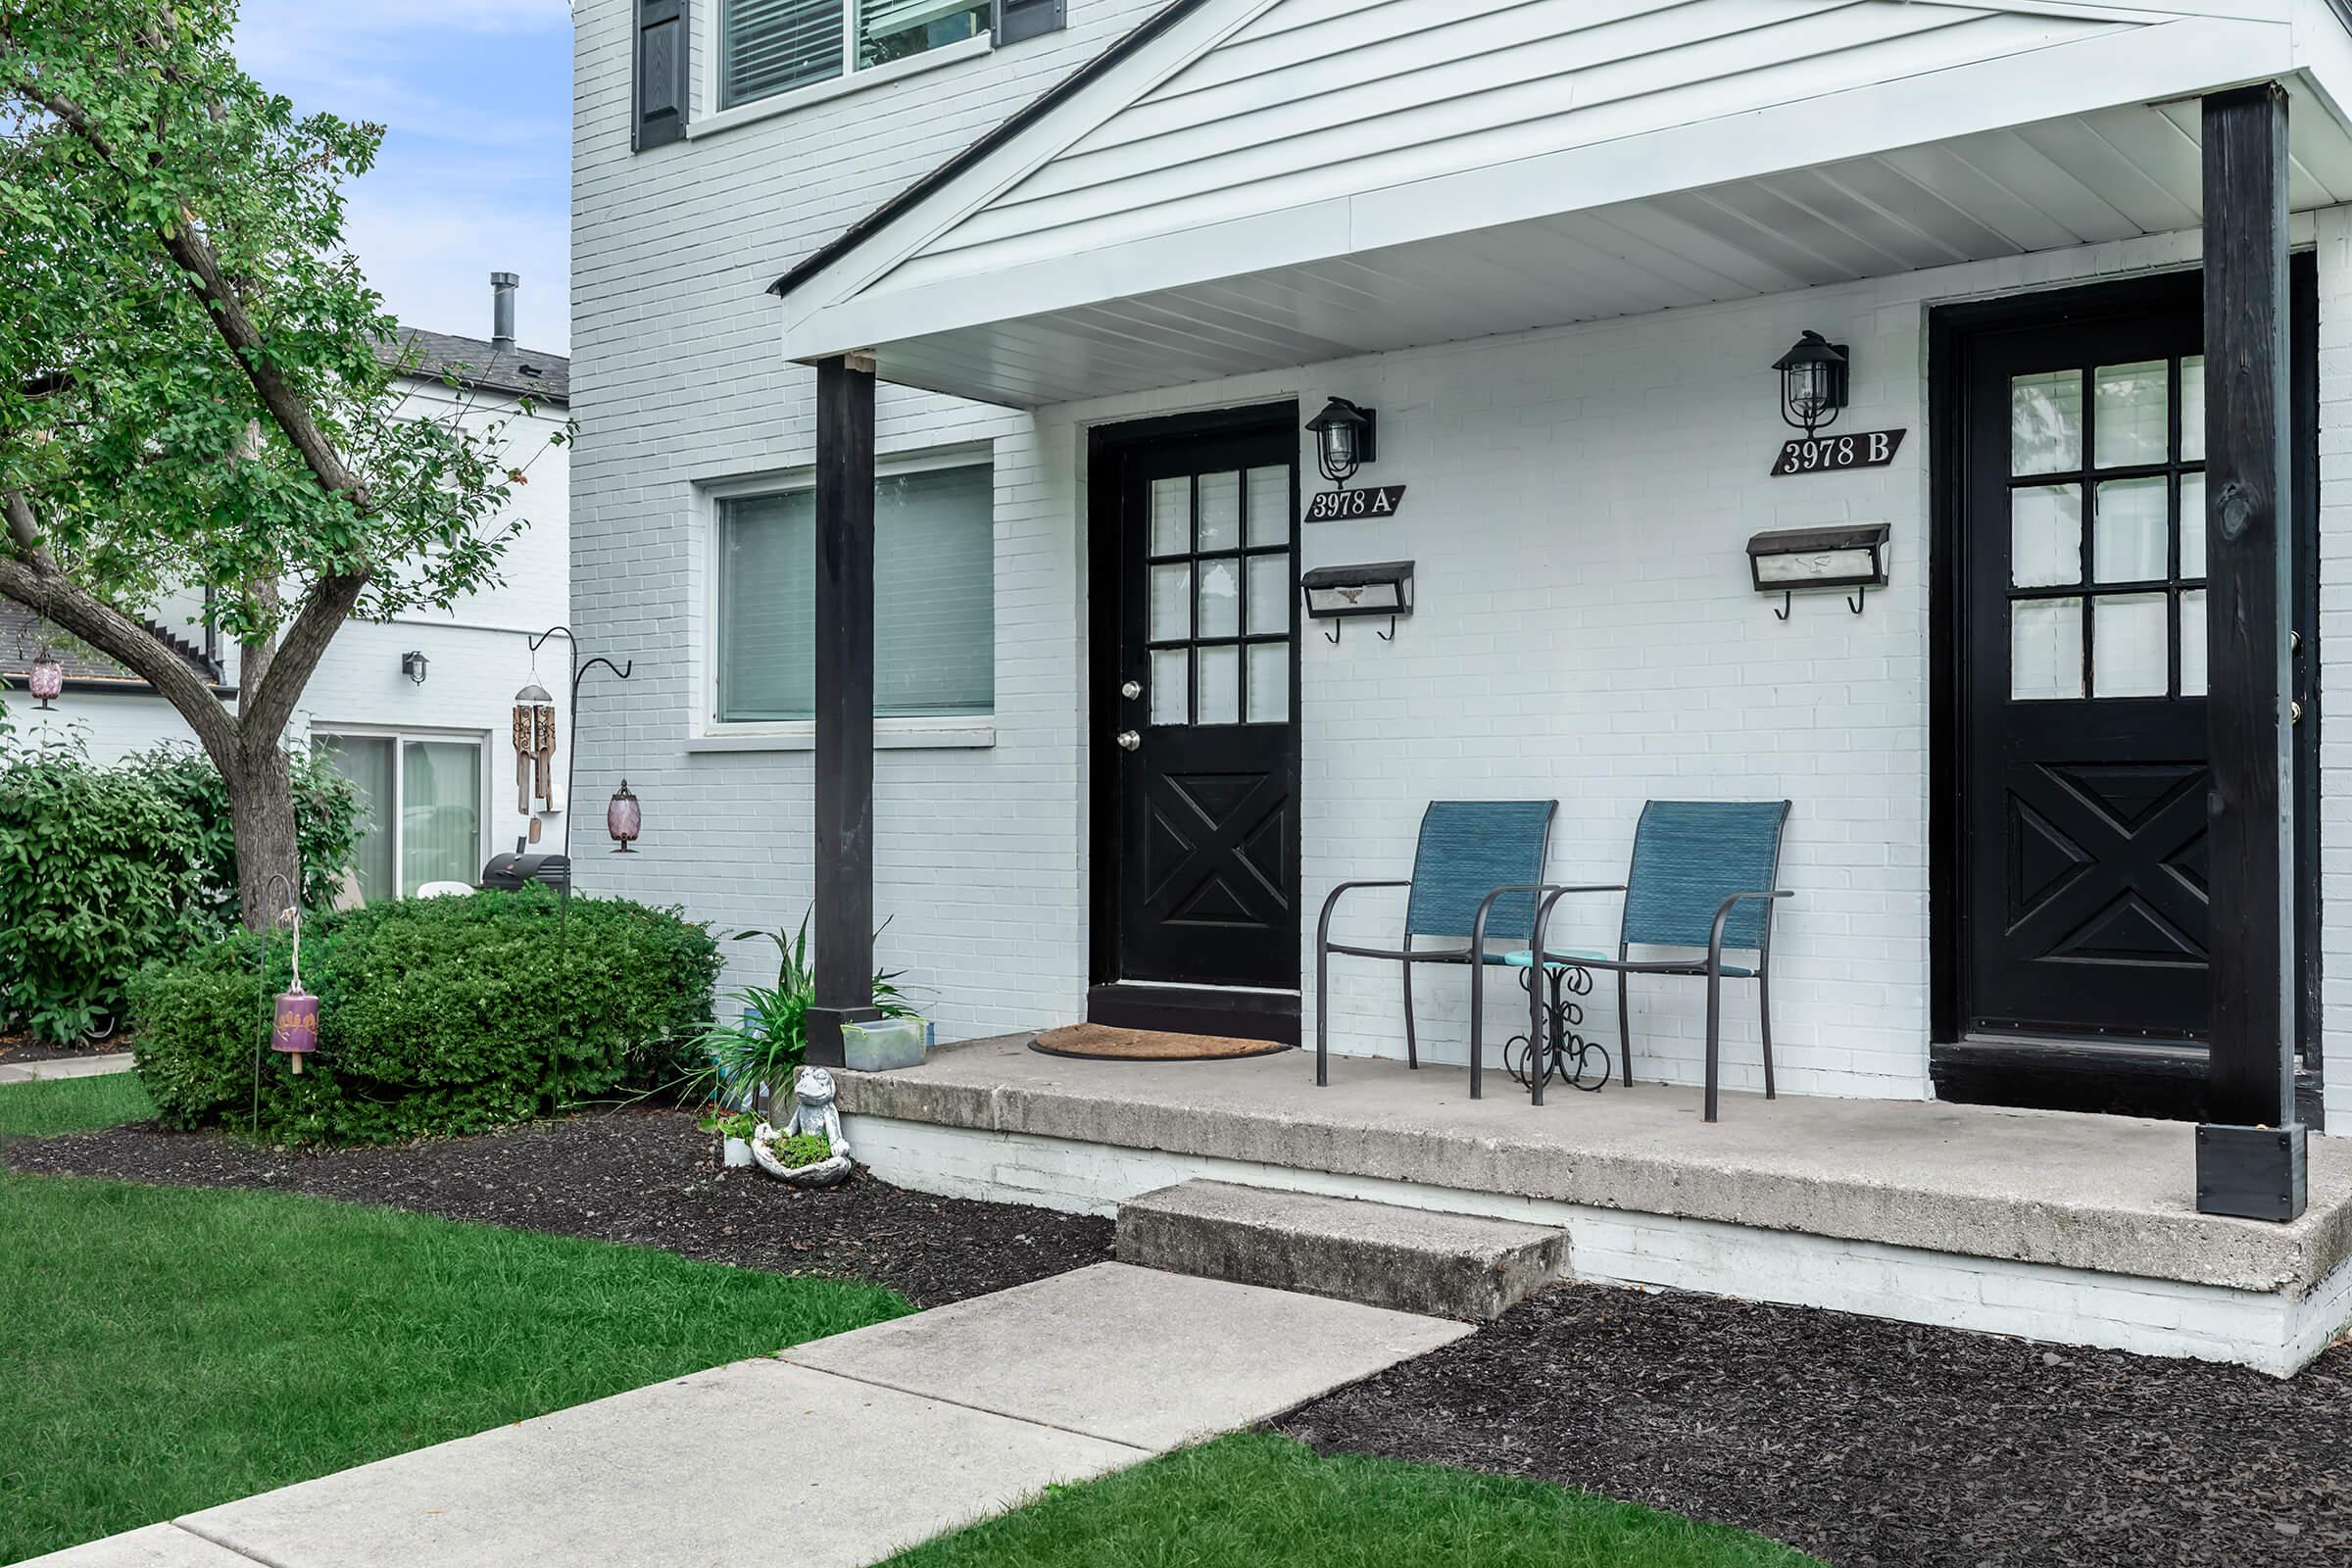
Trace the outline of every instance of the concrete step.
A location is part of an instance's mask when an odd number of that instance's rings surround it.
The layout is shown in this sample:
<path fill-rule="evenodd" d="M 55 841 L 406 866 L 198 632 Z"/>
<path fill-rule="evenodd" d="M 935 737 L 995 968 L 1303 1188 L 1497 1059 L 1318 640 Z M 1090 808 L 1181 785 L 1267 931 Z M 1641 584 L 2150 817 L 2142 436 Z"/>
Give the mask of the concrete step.
<path fill-rule="evenodd" d="M 1123 1263 L 1350 1300 L 1403 1311 L 1471 1320 L 1490 1320 L 1566 1271 L 1568 1233 L 1537 1225 L 1205 1180 L 1193 1180 L 1138 1196 L 1118 1205 L 1115 1253 Z"/>

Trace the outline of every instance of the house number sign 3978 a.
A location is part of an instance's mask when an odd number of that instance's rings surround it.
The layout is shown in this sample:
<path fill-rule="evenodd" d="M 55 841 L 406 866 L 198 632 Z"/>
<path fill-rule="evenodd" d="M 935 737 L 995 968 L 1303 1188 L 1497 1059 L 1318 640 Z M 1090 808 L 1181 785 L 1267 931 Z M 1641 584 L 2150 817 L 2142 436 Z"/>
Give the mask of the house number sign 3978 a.
<path fill-rule="evenodd" d="M 1774 477 L 1887 466 L 1891 463 L 1907 431 L 1898 429 L 1797 438 L 1786 442 L 1769 472 Z"/>
<path fill-rule="evenodd" d="M 1309 497 L 1304 521 L 1311 522 L 1395 516 L 1398 512 L 1405 485 L 1341 489 L 1315 494 Z"/>

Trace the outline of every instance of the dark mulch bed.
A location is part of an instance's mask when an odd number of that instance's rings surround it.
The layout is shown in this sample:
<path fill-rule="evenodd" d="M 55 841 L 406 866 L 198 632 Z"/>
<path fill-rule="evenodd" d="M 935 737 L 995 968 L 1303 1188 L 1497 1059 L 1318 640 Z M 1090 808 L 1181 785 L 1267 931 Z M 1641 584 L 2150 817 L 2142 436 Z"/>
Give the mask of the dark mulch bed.
<path fill-rule="evenodd" d="M 19 1063 L 83 1057 L 121 1053 L 130 1050 L 126 1038 L 118 1035 L 107 1040 L 61 1047 L 36 1041 L 29 1033 L 0 1031 L 0 1063 Z"/>
<path fill-rule="evenodd" d="M 170 1133 L 146 1125 L 5 1144 L 0 1158 L 22 1172 L 113 1177 L 162 1185 L 267 1188 L 516 1228 L 654 1247 L 695 1258 L 784 1273 L 859 1279 L 885 1284 L 925 1307 L 982 1295 L 1110 1258 L 1111 1222 L 1023 1206 L 937 1198 L 902 1190 L 863 1174 L 830 1192 L 800 1192 L 753 1170 L 720 1171 L 711 1165 L 711 1143 L 683 1111 L 635 1110 L 586 1116 L 482 1136 L 401 1147 L 306 1153 L 259 1149 L 214 1133 Z"/>
<path fill-rule="evenodd" d="M 2288 1383 L 2236 1367 L 2048 1347 L 1846 1315 L 1696 1297 L 1568 1286 L 1543 1293 L 1473 1336 L 1301 1409 L 1280 1425 L 1313 1446 L 1541 1477 L 1765 1534 L 1818 1554 L 1838 1568 L 2042 1568 L 2046 1565 L 2278 1565 L 2352 1563 L 2352 1348 L 2339 1346 Z"/>

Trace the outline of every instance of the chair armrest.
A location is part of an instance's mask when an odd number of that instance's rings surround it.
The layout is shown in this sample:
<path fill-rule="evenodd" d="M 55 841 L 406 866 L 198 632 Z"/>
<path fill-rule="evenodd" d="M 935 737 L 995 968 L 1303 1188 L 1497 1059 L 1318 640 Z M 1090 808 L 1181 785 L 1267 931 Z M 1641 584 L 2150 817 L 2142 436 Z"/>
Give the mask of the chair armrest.
<path fill-rule="evenodd" d="M 1411 886 L 1410 880 L 1374 879 L 1344 882 L 1333 889 L 1325 901 L 1318 919 L 1317 934 L 1318 950 L 1328 945 L 1328 930 L 1333 912 L 1342 896 L 1355 890 L 1375 888 L 1407 888 Z"/>
<path fill-rule="evenodd" d="M 1740 903 L 1757 900 L 1770 901 L 1791 898 L 1795 895 L 1789 889 L 1734 893 L 1724 899 L 1712 922 L 1708 947 L 1708 961 L 1710 969 L 1720 968 L 1723 941 L 1729 918 Z"/>
<path fill-rule="evenodd" d="M 1557 885 L 1546 890 L 1546 896 L 1539 906 L 1531 934 L 1531 949 L 1540 961 L 1544 949 L 1544 937 L 1553 906 L 1563 897 L 1572 894 L 1610 893 L 1623 893 L 1627 891 L 1625 884 L 1611 885 Z"/>
<path fill-rule="evenodd" d="M 1518 893 L 1543 893 L 1550 890 L 1551 884 L 1530 884 L 1508 885 L 1492 890 L 1482 901 L 1475 915 L 1469 951 L 1474 963 L 1483 963 L 1485 955 L 1485 928 L 1493 906 L 1503 897 Z"/>

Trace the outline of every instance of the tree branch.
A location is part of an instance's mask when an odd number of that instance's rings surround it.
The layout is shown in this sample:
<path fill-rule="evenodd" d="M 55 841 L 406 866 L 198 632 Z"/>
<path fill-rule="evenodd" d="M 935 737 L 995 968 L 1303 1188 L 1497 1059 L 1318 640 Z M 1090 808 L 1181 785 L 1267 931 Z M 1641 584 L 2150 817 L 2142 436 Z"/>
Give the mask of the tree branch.
<path fill-rule="evenodd" d="M 199 232 L 196 215 L 182 204 L 177 224 L 157 231 L 164 250 L 190 279 L 220 335 L 264 405 L 323 491 L 348 497 L 361 514 L 371 514 L 376 509 L 365 482 L 346 466 L 319 429 L 306 403 L 262 353 L 266 341 L 237 289 L 224 277 L 211 249 Z M 36 100 L 120 173 L 127 175 L 115 149 L 80 104 L 61 93 L 39 91 Z"/>
<path fill-rule="evenodd" d="M 323 577 L 314 585 L 303 608 L 256 680 L 246 684 L 240 703 L 239 727 L 247 738 L 276 744 L 305 686 L 337 631 L 350 617 L 370 577 L 363 571 Z"/>
<path fill-rule="evenodd" d="M 14 550 L 0 552 L 0 594 L 20 603 L 109 655 L 148 682 L 185 719 L 215 762 L 227 774 L 240 748 L 239 728 L 215 693 L 186 662 L 150 630 L 99 600 L 57 571 L 37 546 L 37 526 L 29 505 L 19 491 L 1 494 Z"/>

